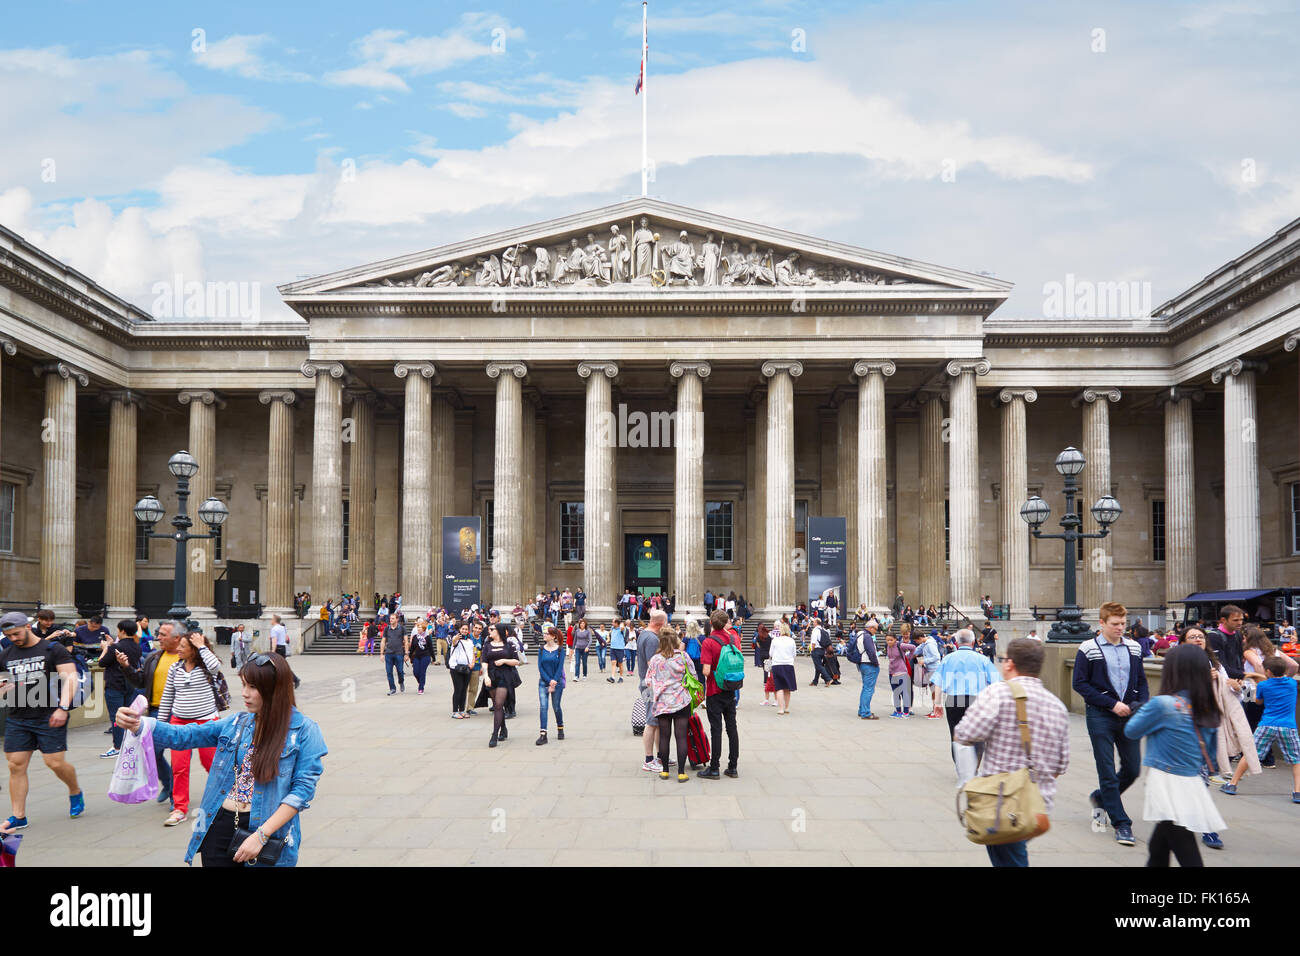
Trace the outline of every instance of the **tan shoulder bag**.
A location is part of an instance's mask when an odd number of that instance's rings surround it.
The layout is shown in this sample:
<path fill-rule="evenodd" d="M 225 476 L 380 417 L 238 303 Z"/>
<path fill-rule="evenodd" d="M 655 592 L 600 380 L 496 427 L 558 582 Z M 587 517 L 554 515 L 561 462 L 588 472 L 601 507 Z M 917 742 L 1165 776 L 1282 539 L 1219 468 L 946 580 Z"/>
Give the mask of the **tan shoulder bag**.
<path fill-rule="evenodd" d="M 1050 825 L 1045 802 L 1037 785 L 1031 778 L 1030 767 L 1014 771 L 974 777 L 957 793 L 956 806 L 958 819 L 965 828 L 967 839 L 979 845 L 1000 845 L 1028 840 L 1047 832 Z M 1032 768 L 1031 738 L 1027 714 L 1027 691 L 1015 680 L 1006 682 L 1015 700 L 1017 721 L 1021 742 Z"/>

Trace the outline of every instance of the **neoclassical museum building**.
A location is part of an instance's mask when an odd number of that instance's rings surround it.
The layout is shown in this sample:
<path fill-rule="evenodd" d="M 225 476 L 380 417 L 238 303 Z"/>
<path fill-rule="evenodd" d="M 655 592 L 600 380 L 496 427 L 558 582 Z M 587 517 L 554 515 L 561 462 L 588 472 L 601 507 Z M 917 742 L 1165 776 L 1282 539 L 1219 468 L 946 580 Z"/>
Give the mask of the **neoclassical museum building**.
<path fill-rule="evenodd" d="M 847 606 L 951 602 L 973 614 L 985 593 L 1019 620 L 1062 603 L 1062 543 L 1032 539 L 1018 509 L 1034 493 L 1052 505 L 1051 531 L 1065 507 L 1054 458 L 1068 445 L 1083 451 L 1083 505 L 1111 493 L 1125 509 L 1110 536 L 1079 547 L 1081 606 L 1112 599 L 1153 611 L 1194 591 L 1294 585 L 1300 575 L 1300 219 L 1147 314 L 1124 318 L 1119 284 L 1063 288 L 1064 311 L 1029 317 L 998 314 L 1012 283 L 652 200 L 640 199 L 280 286 L 293 319 L 155 318 L 3 228 L 0 232 L 0 604 L 131 613 L 147 587 L 173 578 L 174 544 L 147 536 L 131 512 L 138 497 L 155 494 L 171 516 L 178 501 L 166 460 L 183 447 L 199 461 L 189 506 L 215 495 L 230 508 L 220 538 L 199 543 L 187 566 L 189 603 L 198 616 L 214 617 L 214 586 L 228 561 L 259 566 L 257 604 L 287 612 L 299 590 L 324 598 L 401 591 L 407 608 L 429 606 L 442 592 L 441 516 L 482 518 L 483 601 L 509 608 L 545 587 L 584 586 L 592 612 L 608 614 L 625 586 L 676 593 L 680 608 L 700 607 L 704 590 L 737 592 L 769 614 L 807 600 L 807 517 L 844 516 L 848 527 Z"/>

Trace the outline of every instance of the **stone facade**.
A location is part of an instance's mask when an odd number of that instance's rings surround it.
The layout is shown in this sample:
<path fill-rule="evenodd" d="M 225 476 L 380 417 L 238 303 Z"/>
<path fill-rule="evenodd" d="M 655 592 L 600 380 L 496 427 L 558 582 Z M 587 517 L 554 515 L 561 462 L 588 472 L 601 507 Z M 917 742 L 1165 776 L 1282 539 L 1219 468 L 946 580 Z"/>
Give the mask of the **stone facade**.
<path fill-rule="evenodd" d="M 1300 222 L 1291 225 L 1142 320 L 1044 320 L 997 317 L 1008 283 L 647 200 L 639 200 L 281 287 L 298 320 L 155 320 L 6 231 L 0 247 L 0 480 L 14 500 L 11 529 L 0 535 L 0 602 L 70 608 L 73 588 L 103 586 L 117 610 L 130 582 L 172 577 L 173 546 L 158 539 L 125 563 L 121 502 L 152 492 L 172 514 L 176 489 L 165 462 L 175 450 L 205 442 L 200 483 L 231 508 L 211 574 L 189 574 L 191 587 L 208 588 L 227 558 L 259 563 L 264 602 L 360 586 L 436 599 L 440 582 L 439 513 L 492 515 L 493 542 L 484 541 L 484 601 L 510 605 L 544 587 L 585 584 L 591 608 L 607 607 L 628 581 L 626 536 L 664 536 L 663 581 L 683 607 L 697 606 L 702 588 L 739 592 L 772 611 L 807 599 L 802 517 L 833 513 L 850 518 L 849 604 L 953 601 L 969 613 L 984 593 L 1023 612 L 1060 603 L 1061 543 L 1031 540 L 1017 513 L 1025 493 L 1039 493 L 1053 506 L 1052 531 L 1064 505 L 1052 460 L 1068 444 L 1090 452 L 1085 494 L 1114 493 L 1126 511 L 1109 539 L 1084 551 L 1081 604 L 1113 597 L 1137 608 L 1157 608 L 1188 590 L 1292 584 L 1300 570 L 1293 534 L 1294 487 L 1300 480 L 1296 319 L 1287 312 L 1300 284 Z M 730 510 L 730 557 L 705 540 L 704 521 L 715 502 Z M 565 502 L 582 502 L 582 558 L 570 560 L 560 512 Z M 637 271 L 637 226 L 609 244 L 610 225 L 649 221 L 648 275 Z M 570 237 L 602 236 L 569 266 Z M 1163 503 L 1165 560 L 1155 555 L 1157 503 Z M 548 249 L 544 276 L 520 246 Z M 345 561 L 341 528 L 345 505 L 353 537 Z M 211 596 L 190 593 L 191 607 L 210 607 Z M 679 415 L 675 435 L 657 427 Z"/>

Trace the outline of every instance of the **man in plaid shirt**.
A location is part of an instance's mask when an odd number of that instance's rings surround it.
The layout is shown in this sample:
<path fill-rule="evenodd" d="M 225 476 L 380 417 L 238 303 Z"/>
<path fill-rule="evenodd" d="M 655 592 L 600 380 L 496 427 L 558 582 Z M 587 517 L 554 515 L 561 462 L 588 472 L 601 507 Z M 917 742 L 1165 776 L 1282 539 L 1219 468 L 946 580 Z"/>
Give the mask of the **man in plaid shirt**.
<path fill-rule="evenodd" d="M 1007 683 L 1018 680 L 1027 692 L 1026 707 L 1031 739 L 1032 759 L 1031 776 L 1039 788 L 1050 814 L 1056 789 L 1055 778 L 1067 771 L 1069 759 L 1069 713 L 1058 698 L 1044 687 L 1039 677 L 1044 658 L 1044 648 L 1040 641 L 1017 637 L 1008 644 L 1007 657 L 1002 664 L 1003 682 L 989 687 L 978 695 L 954 730 L 954 739 L 959 743 L 970 745 L 983 742 L 986 746 L 979 770 L 981 776 L 1013 771 L 1030 766 L 1031 762 L 1021 743 L 1014 700 Z M 1027 840 L 986 848 L 993 866 L 1028 866 Z"/>

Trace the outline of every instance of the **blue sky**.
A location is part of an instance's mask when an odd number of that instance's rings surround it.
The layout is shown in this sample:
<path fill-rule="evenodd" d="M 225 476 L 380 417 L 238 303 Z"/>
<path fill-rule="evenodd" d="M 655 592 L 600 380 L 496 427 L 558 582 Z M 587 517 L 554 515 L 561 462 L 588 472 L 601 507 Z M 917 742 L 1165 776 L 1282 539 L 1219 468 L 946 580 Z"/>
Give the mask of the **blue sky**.
<path fill-rule="evenodd" d="M 651 3 L 651 195 L 683 204 L 1008 279 L 1018 286 L 1001 314 L 1033 316 L 1042 312 L 1044 284 L 1066 278 L 1151 282 L 1157 304 L 1294 218 L 1300 209 L 1296 1 L 1254 0 L 1196 3 Z M 146 308 L 151 285 L 180 271 L 188 278 L 262 282 L 265 314 L 282 314 L 274 284 L 625 199 L 639 192 L 639 3 L 453 4 L 103 4 L 53 1 L 8 9 L 0 45 L 0 221 Z"/>

